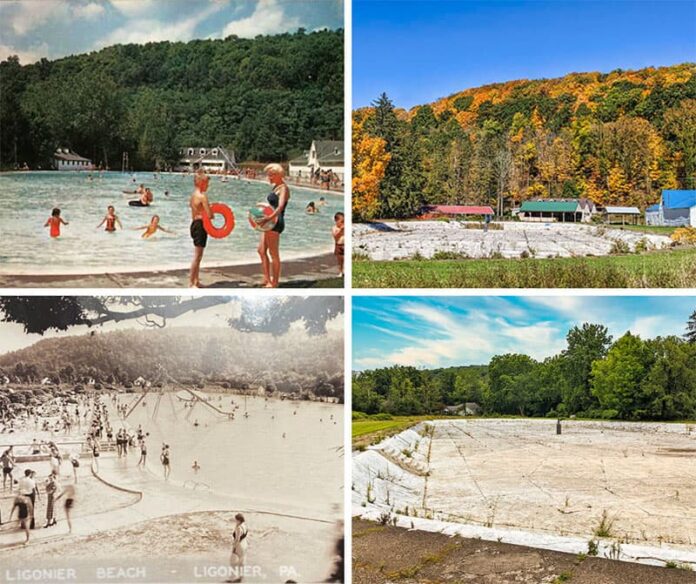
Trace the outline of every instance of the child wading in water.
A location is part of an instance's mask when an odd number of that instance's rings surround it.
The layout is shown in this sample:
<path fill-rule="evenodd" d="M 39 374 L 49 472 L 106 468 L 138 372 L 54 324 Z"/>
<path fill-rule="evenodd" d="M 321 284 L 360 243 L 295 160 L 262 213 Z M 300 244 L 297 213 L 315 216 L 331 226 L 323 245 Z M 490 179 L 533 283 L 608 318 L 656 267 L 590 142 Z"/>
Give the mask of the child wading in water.
<path fill-rule="evenodd" d="M 344 232 L 345 228 L 344 223 L 344 213 L 338 211 L 334 216 L 334 227 L 331 229 L 335 244 L 334 253 L 337 260 L 339 271 L 339 275 L 343 277 L 344 269 L 344 256 L 345 252 L 344 237 Z"/>
<path fill-rule="evenodd" d="M 203 216 L 206 215 L 212 220 L 213 215 L 210 209 L 207 193 L 209 182 L 209 177 L 203 172 L 199 170 L 194 177 L 194 184 L 195 188 L 190 198 L 190 205 L 192 221 L 190 227 L 190 235 L 193 241 L 194 251 L 194 255 L 190 270 L 190 274 L 189 283 L 190 287 L 201 287 L 199 274 L 201 261 L 207 244 L 208 235 L 203 224 Z"/>
<path fill-rule="evenodd" d="M 148 238 L 155 234 L 158 230 L 169 234 L 174 234 L 171 230 L 166 229 L 159 225 L 159 221 L 160 219 L 158 215 L 154 215 L 148 225 L 133 228 L 133 230 L 145 230 L 141 237 L 144 238 Z"/>
<path fill-rule="evenodd" d="M 124 229 L 118 217 L 115 213 L 115 207 L 110 205 L 107 209 L 107 213 L 100 223 L 97 227 L 97 229 L 106 223 L 105 232 L 115 232 L 117 225 L 120 229 Z"/>
<path fill-rule="evenodd" d="M 50 227 L 50 235 L 52 238 L 56 238 L 60 236 L 60 228 L 61 224 L 67 226 L 69 223 L 65 221 L 60 217 L 61 211 L 59 208 L 54 208 L 52 211 L 52 215 L 48 219 L 44 225 L 44 227 Z"/>

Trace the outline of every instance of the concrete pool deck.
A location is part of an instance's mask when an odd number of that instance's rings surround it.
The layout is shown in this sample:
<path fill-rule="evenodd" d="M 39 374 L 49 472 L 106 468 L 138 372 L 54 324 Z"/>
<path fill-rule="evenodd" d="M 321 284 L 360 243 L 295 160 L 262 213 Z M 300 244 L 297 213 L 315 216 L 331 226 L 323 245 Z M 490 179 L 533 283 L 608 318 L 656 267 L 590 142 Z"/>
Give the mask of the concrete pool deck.
<path fill-rule="evenodd" d="M 495 223 L 503 229 L 491 229 L 485 234 L 482 229 L 466 228 L 467 223 L 434 221 L 396 221 L 353 224 L 353 251 L 363 253 L 375 261 L 408 259 L 417 254 L 428 259 L 438 252 L 446 252 L 474 259 L 495 257 L 510 258 L 533 257 L 540 258 L 593 256 L 609 255 L 618 241 L 626 245 L 634 252 L 637 244 L 652 249 L 662 249 L 670 246 L 672 242 L 668 236 L 623 230 L 609 227 L 580 224 L 505 222 Z"/>
<path fill-rule="evenodd" d="M 10 275 L 0 274 L 0 287 L 9 288 L 168 288 L 188 288 L 188 269 L 105 273 L 52 275 L 34 275 L 22 274 Z M 282 264 L 281 288 L 304 287 L 312 287 L 322 280 L 338 278 L 336 259 L 332 252 L 305 258 L 284 260 Z M 201 271 L 201 280 L 205 288 L 243 288 L 260 287 L 262 280 L 260 262 L 222 267 L 205 267 L 205 257 Z"/>
<path fill-rule="evenodd" d="M 295 507 L 234 493 L 226 494 L 210 491 L 203 483 L 182 485 L 162 478 L 145 469 L 137 468 L 132 460 L 119 459 L 114 453 L 102 454 L 99 471 L 91 473 L 116 493 L 131 495 L 131 502 L 100 513 L 84 514 L 73 519 L 73 532 L 69 535 L 61 502 L 57 506 L 57 527 L 33 530 L 29 544 L 23 545 L 24 533 L 16 530 L 0 533 L 0 552 L 3 558 L 3 569 L 78 566 L 79 581 L 94 581 L 94 569 L 104 565 L 128 565 L 136 560 L 147 566 L 148 572 L 161 575 L 156 581 L 190 581 L 193 565 L 227 566 L 231 545 L 234 512 L 243 512 L 250 530 L 249 560 L 252 565 L 261 566 L 265 574 L 275 574 L 280 566 L 293 566 L 309 581 L 320 581 L 330 571 L 333 541 L 336 531 L 336 518 L 318 515 L 309 502 L 307 508 Z M 75 511 L 78 516 L 81 504 L 79 485 Z M 195 578 L 202 581 L 221 581 L 211 574 L 211 578 Z M 264 581 L 268 579 L 250 577 L 248 581 Z"/>
<path fill-rule="evenodd" d="M 683 424 L 621 423 L 568 421 L 563 424 L 563 435 L 555 435 L 555 420 L 454 420 L 429 422 L 353 455 L 353 514 L 375 520 L 387 512 L 393 514 L 397 525 L 573 553 L 587 553 L 589 540 L 597 540 L 599 555 L 662 565 L 671 560 L 696 565 L 696 471 L 693 460 L 696 449 L 696 428 Z M 428 425 L 433 428 L 431 436 L 424 430 Z"/>

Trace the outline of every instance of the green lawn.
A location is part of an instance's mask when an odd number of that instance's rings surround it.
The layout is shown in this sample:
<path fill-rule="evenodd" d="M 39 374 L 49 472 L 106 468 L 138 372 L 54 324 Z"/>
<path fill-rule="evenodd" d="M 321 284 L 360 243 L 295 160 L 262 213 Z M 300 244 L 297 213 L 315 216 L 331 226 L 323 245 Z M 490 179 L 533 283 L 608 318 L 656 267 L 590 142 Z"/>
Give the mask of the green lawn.
<path fill-rule="evenodd" d="M 395 416 L 390 420 L 352 420 L 352 429 L 353 447 L 356 448 L 369 445 L 391 435 L 398 433 L 422 421 L 434 419 L 434 416 Z"/>
<path fill-rule="evenodd" d="M 633 231 L 643 233 L 669 236 L 675 231 L 676 227 L 659 226 L 637 225 L 632 225 L 608 224 L 607 226 L 615 229 Z"/>
<path fill-rule="evenodd" d="M 377 261 L 357 260 L 353 262 L 353 286 L 361 288 L 602 288 L 687 288 L 696 286 L 696 247 L 637 254 L 595 257 L 538 259 L 424 260 Z"/>

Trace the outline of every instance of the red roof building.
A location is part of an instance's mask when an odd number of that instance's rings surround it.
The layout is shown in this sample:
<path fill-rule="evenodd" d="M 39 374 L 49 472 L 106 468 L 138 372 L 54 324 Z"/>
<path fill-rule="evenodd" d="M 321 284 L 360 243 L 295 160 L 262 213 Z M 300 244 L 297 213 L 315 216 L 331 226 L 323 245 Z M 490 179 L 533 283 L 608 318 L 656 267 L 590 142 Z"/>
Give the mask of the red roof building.
<path fill-rule="evenodd" d="M 427 213 L 438 213 L 448 215 L 494 215 L 493 209 L 489 206 L 477 206 L 455 205 L 432 205 L 427 207 L 423 210 Z"/>

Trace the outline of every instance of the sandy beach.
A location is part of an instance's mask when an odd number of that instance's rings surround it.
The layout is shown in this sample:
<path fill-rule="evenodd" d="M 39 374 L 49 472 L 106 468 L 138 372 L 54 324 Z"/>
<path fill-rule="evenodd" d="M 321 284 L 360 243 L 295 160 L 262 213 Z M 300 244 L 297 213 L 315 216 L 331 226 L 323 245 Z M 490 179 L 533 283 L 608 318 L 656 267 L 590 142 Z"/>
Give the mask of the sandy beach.
<path fill-rule="evenodd" d="M 188 287 L 188 269 L 158 271 L 109 273 L 52 275 L 0 275 L 0 286 L 7 288 L 173 288 Z M 338 276 L 335 257 L 331 252 L 315 256 L 283 261 L 280 287 L 298 288 L 313 287 L 323 282 L 329 287 L 343 287 L 342 279 Z M 205 267 L 205 261 L 200 273 L 202 282 L 205 288 L 242 288 L 261 287 L 262 280 L 260 264 L 254 263 L 222 267 Z"/>

